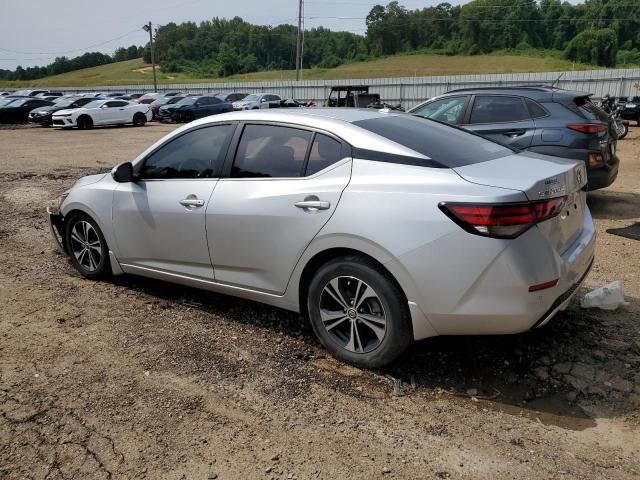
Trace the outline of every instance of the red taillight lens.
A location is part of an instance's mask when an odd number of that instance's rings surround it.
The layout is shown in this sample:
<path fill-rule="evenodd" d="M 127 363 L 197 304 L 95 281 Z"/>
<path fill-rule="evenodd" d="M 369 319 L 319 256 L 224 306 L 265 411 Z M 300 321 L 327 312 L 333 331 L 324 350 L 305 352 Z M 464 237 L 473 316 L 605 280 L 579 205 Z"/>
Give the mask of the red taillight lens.
<path fill-rule="evenodd" d="M 567 125 L 567 128 L 579 132 L 589 134 L 599 133 L 603 132 L 607 130 L 607 126 L 603 124 L 599 123 L 586 123 L 582 124 L 571 124 Z"/>
<path fill-rule="evenodd" d="M 559 214 L 567 197 L 561 197 L 542 201 L 510 204 L 484 204 L 450 203 L 443 202 L 438 206 L 442 211 L 464 229 L 470 233 L 497 238 L 515 238 L 536 224 L 554 217 Z"/>

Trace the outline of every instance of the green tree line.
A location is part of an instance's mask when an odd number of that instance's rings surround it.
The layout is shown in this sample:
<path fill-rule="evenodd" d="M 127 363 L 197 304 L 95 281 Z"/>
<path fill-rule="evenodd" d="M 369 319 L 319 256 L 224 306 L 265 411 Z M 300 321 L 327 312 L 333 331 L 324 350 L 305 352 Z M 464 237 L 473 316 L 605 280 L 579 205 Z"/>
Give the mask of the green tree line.
<path fill-rule="evenodd" d="M 86 68 L 107 64 L 114 62 L 140 58 L 143 53 L 143 47 L 132 45 L 128 48 L 122 47 L 117 49 L 113 56 L 98 52 L 88 52 L 73 58 L 61 57 L 57 57 L 53 62 L 46 66 L 39 66 L 24 68 L 20 65 L 13 71 L 0 69 L 0 79 L 7 80 L 33 80 L 45 77 L 51 75 L 55 75 Z"/>

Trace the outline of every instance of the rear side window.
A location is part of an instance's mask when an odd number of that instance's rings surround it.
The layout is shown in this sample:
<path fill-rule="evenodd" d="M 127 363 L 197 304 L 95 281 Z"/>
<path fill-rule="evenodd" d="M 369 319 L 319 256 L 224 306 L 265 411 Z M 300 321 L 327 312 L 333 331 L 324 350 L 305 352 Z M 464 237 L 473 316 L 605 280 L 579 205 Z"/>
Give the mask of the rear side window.
<path fill-rule="evenodd" d="M 541 106 L 536 102 L 530 99 L 525 98 L 525 102 L 531 118 L 539 118 L 547 116 L 548 112 Z"/>
<path fill-rule="evenodd" d="M 471 164 L 479 163 L 510 155 L 513 151 L 478 135 L 431 120 L 409 115 L 389 115 L 389 116 L 352 122 L 357 126 L 393 141 L 427 157 L 432 160 L 416 158 L 411 161 L 403 162 L 401 158 L 395 163 L 409 163 L 418 165 L 453 168 Z M 367 158 L 360 153 L 356 149 L 356 156 Z"/>
<path fill-rule="evenodd" d="M 180 179 L 209 178 L 218 174 L 225 156 L 233 129 L 233 125 L 217 125 L 198 129 L 186 133 L 164 145 L 157 150 L 145 161 L 140 175 L 141 179 Z"/>
<path fill-rule="evenodd" d="M 312 134 L 308 131 L 294 128 L 269 125 L 247 125 L 244 129 L 236 154 L 231 176 L 237 178 L 272 177 L 277 178 L 298 177 L 302 175 L 304 164 Z"/>
<path fill-rule="evenodd" d="M 471 124 L 498 123 L 520 121 L 529 119 L 529 114 L 521 97 L 497 96 L 476 96 L 473 105 L 470 121 Z"/>
<path fill-rule="evenodd" d="M 316 134 L 311 149 L 307 166 L 306 173 L 307 176 L 314 174 L 341 160 L 342 155 L 341 154 L 342 147 L 340 143 L 332 138 L 322 134 Z"/>
<path fill-rule="evenodd" d="M 434 101 L 411 112 L 413 114 L 451 124 L 455 124 L 459 122 L 462 113 L 468 97 L 466 96 L 458 96 L 456 97 L 450 97 Z"/>

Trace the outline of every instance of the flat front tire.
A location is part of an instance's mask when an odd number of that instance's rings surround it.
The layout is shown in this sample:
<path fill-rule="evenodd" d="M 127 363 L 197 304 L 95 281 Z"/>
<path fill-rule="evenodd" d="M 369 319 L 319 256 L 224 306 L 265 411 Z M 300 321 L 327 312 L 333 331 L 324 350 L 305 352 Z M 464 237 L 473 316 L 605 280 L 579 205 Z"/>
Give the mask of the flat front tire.
<path fill-rule="evenodd" d="M 388 273 L 367 258 L 355 256 L 348 256 L 331 260 L 317 270 L 308 288 L 307 306 L 313 329 L 322 345 L 336 358 L 350 364 L 364 368 L 379 368 L 392 362 L 411 344 L 413 339 L 408 306 L 403 293 Z"/>
<path fill-rule="evenodd" d="M 74 213 L 66 220 L 65 233 L 65 244 L 71 261 L 75 268 L 86 278 L 95 279 L 105 278 L 111 274 L 109 259 L 109 252 L 106 241 L 97 223 L 89 216 L 83 213 Z"/>

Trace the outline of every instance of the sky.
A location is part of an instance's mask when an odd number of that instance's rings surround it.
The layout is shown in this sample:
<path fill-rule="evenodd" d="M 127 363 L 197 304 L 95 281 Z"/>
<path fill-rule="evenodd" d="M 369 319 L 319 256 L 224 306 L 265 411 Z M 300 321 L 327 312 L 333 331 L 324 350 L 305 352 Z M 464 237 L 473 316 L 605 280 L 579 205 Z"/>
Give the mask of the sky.
<path fill-rule="evenodd" d="M 66 0 L 52 2 L 48 0 L 0 0 L 0 68 L 14 70 L 19 64 L 24 67 L 49 64 L 58 56 L 74 57 L 88 51 L 98 51 L 111 54 L 120 46 L 145 45 L 149 36 L 140 27 L 149 21 L 159 25 L 171 22 L 193 21 L 198 22 L 218 16 L 228 18 L 238 16 L 251 23 L 269 25 L 284 23 L 295 24 L 297 19 L 298 0 Z M 364 17 L 376 3 L 385 5 L 388 1 L 362 0 L 305 0 L 305 28 L 322 26 L 335 30 L 344 30 L 362 34 L 366 31 Z M 400 0 L 400 4 L 412 9 L 435 5 L 445 0 Z M 468 0 L 448 0 L 454 5 L 467 3 Z"/>

